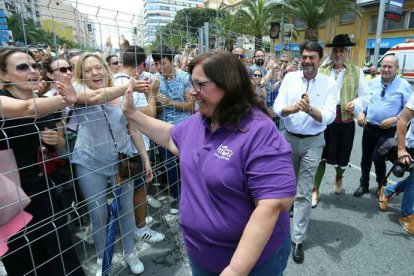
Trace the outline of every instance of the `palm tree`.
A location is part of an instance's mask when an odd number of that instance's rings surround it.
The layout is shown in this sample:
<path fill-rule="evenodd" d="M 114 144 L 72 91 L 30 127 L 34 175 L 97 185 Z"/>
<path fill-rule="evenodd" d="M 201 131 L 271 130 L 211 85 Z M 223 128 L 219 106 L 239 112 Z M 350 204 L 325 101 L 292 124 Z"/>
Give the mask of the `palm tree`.
<path fill-rule="evenodd" d="M 262 36 L 270 30 L 270 23 L 276 21 L 280 20 L 275 18 L 280 14 L 273 4 L 266 4 L 270 1 L 266 0 L 244 0 L 240 3 L 240 7 L 234 15 L 232 23 L 232 29 L 237 32 L 255 36 L 255 49 L 261 49 L 262 45 Z"/>
<path fill-rule="evenodd" d="M 284 10 L 284 14 L 288 17 L 295 20 L 299 20 L 305 23 L 307 27 L 305 31 L 305 40 L 318 41 L 319 34 L 318 30 L 318 26 L 327 20 L 341 14 L 353 12 L 361 17 L 361 13 L 354 7 L 355 0 L 287 0 L 287 2 L 281 4 Z"/>

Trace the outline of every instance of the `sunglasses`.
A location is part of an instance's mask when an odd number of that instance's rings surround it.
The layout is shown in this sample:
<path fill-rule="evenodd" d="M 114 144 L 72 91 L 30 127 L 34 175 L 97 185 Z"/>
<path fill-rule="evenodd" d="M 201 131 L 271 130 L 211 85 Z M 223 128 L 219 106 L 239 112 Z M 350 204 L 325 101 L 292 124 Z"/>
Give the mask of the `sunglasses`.
<path fill-rule="evenodd" d="M 262 77 L 262 75 L 258 74 L 253 74 L 254 77 Z"/>
<path fill-rule="evenodd" d="M 40 71 L 42 69 L 41 64 L 35 63 L 29 65 L 29 64 L 24 63 L 22 64 L 17 64 L 15 68 L 17 72 L 22 73 L 27 72 L 30 70 L 30 66 L 33 70 L 37 71 Z"/>
<path fill-rule="evenodd" d="M 60 67 L 52 70 L 52 72 L 59 70 L 60 72 L 65 74 L 69 71 L 72 72 L 72 68 L 73 70 L 72 66 L 67 66 L 69 67 Z"/>
<path fill-rule="evenodd" d="M 234 54 L 240 59 L 244 59 L 245 57 L 245 55 L 243 54 Z"/>
<path fill-rule="evenodd" d="M 122 65 L 122 61 L 114 61 L 110 63 L 112 64 L 110 65 Z"/>

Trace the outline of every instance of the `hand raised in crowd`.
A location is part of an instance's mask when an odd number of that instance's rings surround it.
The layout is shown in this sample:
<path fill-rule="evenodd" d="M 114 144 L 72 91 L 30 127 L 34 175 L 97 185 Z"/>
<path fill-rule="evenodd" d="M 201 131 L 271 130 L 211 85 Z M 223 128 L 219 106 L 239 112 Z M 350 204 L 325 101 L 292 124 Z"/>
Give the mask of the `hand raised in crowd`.
<path fill-rule="evenodd" d="M 309 110 L 310 106 L 310 99 L 308 94 L 306 93 L 305 92 L 302 96 L 302 97 L 297 103 L 299 110 L 305 112 L 306 114 Z"/>
<path fill-rule="evenodd" d="M 120 37 L 119 43 L 120 49 L 126 49 L 130 47 L 130 43 L 129 42 L 125 37 L 126 36 L 122 35 Z"/>
<path fill-rule="evenodd" d="M 59 140 L 58 131 L 46 128 L 44 129 L 46 130 L 40 131 L 40 137 L 43 143 L 47 144 L 48 145 L 54 146 L 58 144 Z"/>
<path fill-rule="evenodd" d="M 357 122 L 360 127 L 365 127 L 367 123 L 365 114 L 362 112 L 358 114 L 357 118 Z"/>
<path fill-rule="evenodd" d="M 42 81 L 42 77 L 40 77 L 40 81 L 37 86 L 37 89 L 33 89 L 35 90 L 33 92 L 37 95 L 43 95 L 45 89 L 47 85 L 47 82 L 43 80 Z"/>
<path fill-rule="evenodd" d="M 149 93 L 147 94 L 154 96 L 156 96 L 157 95 L 159 90 L 160 82 L 158 77 L 157 77 L 150 83 L 148 91 Z"/>
<path fill-rule="evenodd" d="M 122 109 L 123 113 L 127 116 L 135 111 L 132 94 L 134 90 L 133 85 L 135 81 L 135 79 L 133 78 L 131 78 L 130 82 L 126 90 L 124 95 L 124 99 L 122 105 Z"/>
<path fill-rule="evenodd" d="M 62 44 L 64 45 L 59 45 L 58 50 L 58 56 L 60 57 L 64 57 L 66 50 L 66 46 L 67 48 L 66 44 Z"/>
<path fill-rule="evenodd" d="M 346 111 L 352 113 L 354 111 L 355 107 L 355 103 L 352 101 L 351 101 L 347 103 L 345 107 Z"/>
<path fill-rule="evenodd" d="M 134 78 L 131 78 L 130 85 L 132 85 L 133 91 L 138 91 L 146 93 L 148 91 L 149 83 L 147 80 L 141 80 L 140 81 L 139 76 L 138 76 Z"/>
<path fill-rule="evenodd" d="M 380 127 L 382 129 L 389 129 L 392 125 L 398 121 L 398 117 L 394 116 L 395 117 L 391 117 L 386 119 L 381 122 Z"/>
<path fill-rule="evenodd" d="M 106 47 L 111 48 L 112 48 L 111 36 L 108 36 L 106 40 Z"/>
<path fill-rule="evenodd" d="M 76 91 L 71 82 L 71 80 L 69 76 L 65 75 L 63 77 L 63 82 L 59 81 L 55 82 L 55 86 L 57 91 L 57 95 L 61 95 L 67 103 L 71 104 L 75 103 L 77 99 L 77 95 Z"/>

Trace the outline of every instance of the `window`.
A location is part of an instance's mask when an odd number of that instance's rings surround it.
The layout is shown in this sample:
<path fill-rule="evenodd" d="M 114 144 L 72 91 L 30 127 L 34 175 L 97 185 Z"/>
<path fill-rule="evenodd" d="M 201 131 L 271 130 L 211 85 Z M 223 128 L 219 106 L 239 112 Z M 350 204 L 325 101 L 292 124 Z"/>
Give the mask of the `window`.
<path fill-rule="evenodd" d="M 340 15 L 339 20 L 340 24 L 350 24 L 354 22 L 354 16 L 355 16 L 353 12 L 349 13 L 348 13 Z"/>
<path fill-rule="evenodd" d="M 411 15 L 409 14 L 413 15 L 413 12 L 409 13 L 405 12 L 403 12 L 402 17 L 400 22 L 384 19 L 383 26 L 383 31 L 398 30 L 406 29 L 409 25 L 409 23 L 407 24 L 406 16 Z M 368 32 L 371 33 L 375 33 L 377 29 L 378 19 L 378 15 L 374 15 L 370 17 L 370 20 L 368 28 Z M 410 24 L 414 25 L 413 19 L 410 18 L 409 22 L 413 22 Z M 410 27 L 414 29 L 414 26 Z"/>

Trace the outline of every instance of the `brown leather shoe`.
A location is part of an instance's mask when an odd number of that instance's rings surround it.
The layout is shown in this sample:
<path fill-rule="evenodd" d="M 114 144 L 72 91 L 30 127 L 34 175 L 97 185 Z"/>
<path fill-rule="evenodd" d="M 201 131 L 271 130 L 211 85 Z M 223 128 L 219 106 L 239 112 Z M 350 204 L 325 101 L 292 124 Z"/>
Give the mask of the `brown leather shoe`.
<path fill-rule="evenodd" d="M 399 220 L 400 223 L 404 229 L 405 230 L 409 233 L 414 235 L 414 214 L 411 214 L 411 215 L 403 217 L 400 217 Z"/>
<path fill-rule="evenodd" d="M 334 189 L 335 194 L 341 194 L 343 190 L 342 179 L 343 179 L 342 175 L 341 177 L 335 176 L 335 180 Z"/>
<path fill-rule="evenodd" d="M 382 186 L 379 193 L 379 207 L 381 211 L 386 211 L 387 209 L 387 205 L 390 200 L 391 199 L 387 196 L 386 195 L 384 191 L 385 190 L 385 186 Z"/>

